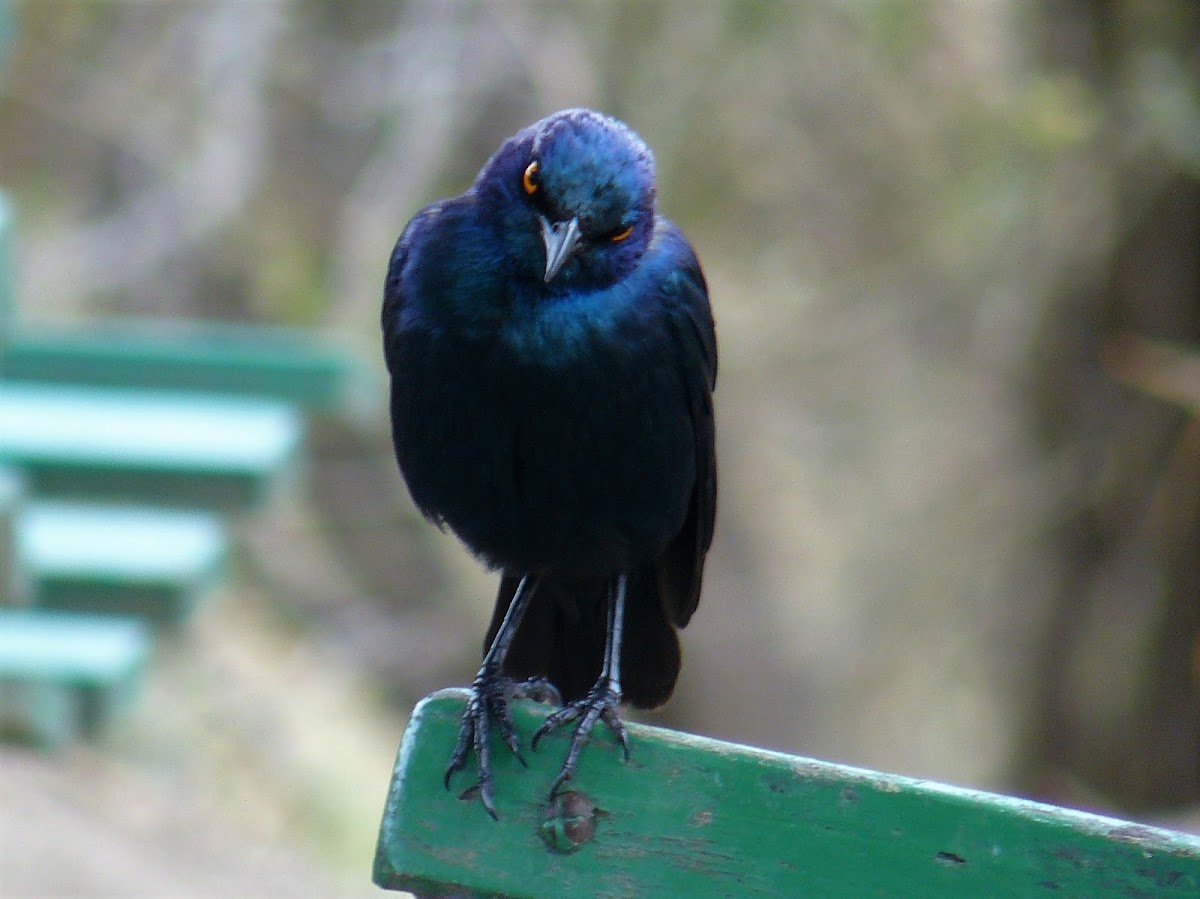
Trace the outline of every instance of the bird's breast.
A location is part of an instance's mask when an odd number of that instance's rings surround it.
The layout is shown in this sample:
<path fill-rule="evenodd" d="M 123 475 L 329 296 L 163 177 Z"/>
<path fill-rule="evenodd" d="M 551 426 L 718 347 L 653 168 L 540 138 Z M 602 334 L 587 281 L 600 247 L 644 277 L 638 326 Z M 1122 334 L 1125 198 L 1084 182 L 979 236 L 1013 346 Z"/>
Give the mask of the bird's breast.
<path fill-rule="evenodd" d="M 493 340 L 470 347 L 428 346 L 413 354 L 399 406 L 392 395 L 402 468 L 420 507 L 446 522 L 470 547 L 494 565 L 515 570 L 569 569 L 583 573 L 622 570 L 657 553 L 681 529 L 695 476 L 694 435 L 666 331 L 656 342 L 654 328 L 620 326 L 600 315 L 558 321 L 542 319 L 498 333 Z"/>

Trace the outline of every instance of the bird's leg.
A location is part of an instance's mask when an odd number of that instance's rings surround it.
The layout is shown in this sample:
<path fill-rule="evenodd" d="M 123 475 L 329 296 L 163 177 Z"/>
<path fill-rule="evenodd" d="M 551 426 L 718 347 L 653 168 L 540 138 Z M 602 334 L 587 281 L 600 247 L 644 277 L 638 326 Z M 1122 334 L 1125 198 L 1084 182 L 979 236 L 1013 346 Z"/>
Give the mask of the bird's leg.
<path fill-rule="evenodd" d="M 503 674 L 504 661 L 537 586 L 537 578 L 527 574 L 521 580 L 471 687 L 467 707 L 463 715 L 457 743 L 444 776 L 444 785 L 448 790 L 452 775 L 465 768 L 470 749 L 474 749 L 479 764 L 479 781 L 461 794 L 462 799 L 477 793 L 492 819 L 497 818 L 493 802 L 493 784 L 490 749 L 490 730 L 493 719 L 507 748 L 524 764 L 509 707 L 511 698 L 529 698 L 561 704 L 557 690 L 544 678 L 533 678 L 517 684 Z"/>
<path fill-rule="evenodd" d="M 620 679 L 620 654 L 627 583 L 626 575 L 619 575 L 609 592 L 606 642 L 603 666 L 600 676 L 588 695 L 550 714 L 533 736 L 531 744 L 535 750 L 540 739 L 551 731 L 569 722 L 578 720 L 565 761 L 551 788 L 550 797 L 554 797 L 565 782 L 573 776 L 580 753 L 597 721 L 602 719 L 618 739 L 628 761 L 629 749 L 626 731 L 618 713 L 622 695 Z"/>

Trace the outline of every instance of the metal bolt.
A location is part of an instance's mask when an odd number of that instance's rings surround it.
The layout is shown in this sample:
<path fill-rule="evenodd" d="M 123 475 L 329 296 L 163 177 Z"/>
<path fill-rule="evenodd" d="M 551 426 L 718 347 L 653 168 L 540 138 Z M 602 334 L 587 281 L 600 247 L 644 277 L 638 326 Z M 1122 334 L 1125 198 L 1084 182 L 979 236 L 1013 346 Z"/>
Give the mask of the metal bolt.
<path fill-rule="evenodd" d="M 543 841 L 551 851 L 566 854 L 576 851 L 593 838 L 597 819 L 607 814 L 598 808 L 583 794 L 576 791 L 566 791 L 553 796 L 547 808 L 545 819 L 538 829 Z"/>

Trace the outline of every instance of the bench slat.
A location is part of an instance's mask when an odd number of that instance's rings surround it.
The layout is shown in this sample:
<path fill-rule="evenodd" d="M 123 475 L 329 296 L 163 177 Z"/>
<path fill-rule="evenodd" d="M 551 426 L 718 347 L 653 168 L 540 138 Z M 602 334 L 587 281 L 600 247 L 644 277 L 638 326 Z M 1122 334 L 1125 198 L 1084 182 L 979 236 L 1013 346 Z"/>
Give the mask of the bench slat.
<path fill-rule="evenodd" d="M 947 897 L 1116 896 L 1194 897 L 1200 894 L 1200 838 L 1001 796 L 779 754 L 644 726 L 629 725 L 632 760 L 626 764 L 601 724 L 583 755 L 573 787 L 605 812 L 594 821 L 594 838 L 569 855 L 549 850 L 539 836 L 548 819 L 543 797 L 563 758 L 568 735 L 555 733 L 527 755 L 527 770 L 495 740 L 496 805 L 501 821 L 493 823 L 477 800 L 460 801 L 442 788 L 442 774 L 455 741 L 467 693 L 448 689 L 425 699 L 414 711 L 401 746 L 381 826 L 374 877 L 381 887 L 432 895 L 456 891 L 513 896 L 698 896 L 711 895 Z M 546 713 L 546 707 L 520 701 L 513 716 L 524 746 Z M 473 767 L 454 781 L 457 790 L 471 783 Z M 550 821 L 548 833 L 563 832 Z"/>
<path fill-rule="evenodd" d="M 85 328 L 22 327 L 9 336 L 2 360 L 5 378 L 50 383 L 176 390 L 274 398 L 316 409 L 334 409 L 343 405 L 360 376 L 348 356 L 300 331 L 275 327 L 194 322 L 117 319 L 94 323 Z"/>
<path fill-rule="evenodd" d="M 55 748 L 99 729 L 132 699 L 150 654 L 151 640 L 145 625 L 134 619 L 89 616 L 21 609 L 0 609 L 0 729 L 6 734 L 14 732 L 41 745 Z"/>
<path fill-rule="evenodd" d="M 269 401 L 182 394 L 52 386 L 0 381 L 0 461 L 22 469 L 33 495 L 135 499 L 160 504 L 227 510 L 261 501 L 286 477 L 299 450 L 302 428 L 299 413 L 285 404 Z"/>
<path fill-rule="evenodd" d="M 0 609 L 0 677 L 55 681 L 90 686 L 101 686 L 123 680 L 137 673 L 145 663 L 149 650 L 149 637 L 145 627 L 135 620 L 105 618 L 28 610 Z"/>
<path fill-rule="evenodd" d="M 28 598 L 29 588 L 26 572 L 19 566 L 16 550 L 16 523 L 24 492 L 24 483 L 16 469 L 0 466 L 0 605 L 24 603 Z"/>
<path fill-rule="evenodd" d="M 179 622 L 208 590 L 220 582 L 229 554 L 229 534 L 217 516 L 203 512 L 69 504 L 61 502 L 30 503 L 19 513 L 16 530 L 19 563 L 32 580 L 33 600 L 39 607 L 143 616 L 158 622 Z"/>

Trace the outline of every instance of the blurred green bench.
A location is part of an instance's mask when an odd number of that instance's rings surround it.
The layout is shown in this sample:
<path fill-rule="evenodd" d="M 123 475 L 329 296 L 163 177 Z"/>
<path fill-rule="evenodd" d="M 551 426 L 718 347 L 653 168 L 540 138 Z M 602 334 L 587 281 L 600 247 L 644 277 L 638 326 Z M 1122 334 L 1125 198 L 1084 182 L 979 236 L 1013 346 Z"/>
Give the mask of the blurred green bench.
<path fill-rule="evenodd" d="M 1200 838 L 1018 799 L 789 756 L 645 726 L 629 725 L 632 759 L 626 764 L 602 725 L 583 754 L 572 790 L 558 807 L 549 809 L 544 796 L 565 754 L 568 732 L 549 735 L 536 752 L 526 752 L 527 770 L 495 741 L 496 821 L 488 817 L 478 800 L 460 800 L 442 788 L 442 775 L 455 742 L 467 693 L 448 689 L 426 699 L 414 710 L 400 748 L 381 825 L 374 870 L 375 884 L 424 896 L 593 897 L 674 896 L 918 897 L 922 899 L 1026 899 L 1037 896 L 1194 898 L 1200 894 Z M 514 706 L 514 721 L 526 744 L 548 709 L 523 700 Z M 454 782 L 458 790 L 470 782 L 470 768 Z"/>
<path fill-rule="evenodd" d="M 218 517 L 205 512 L 71 504 L 62 502 L 28 502 L 16 518 L 16 564 L 28 574 L 32 603 L 40 608 L 142 617 L 157 624 L 176 624 L 185 619 L 205 594 L 216 587 L 224 573 L 229 553 L 229 533 Z"/>
<path fill-rule="evenodd" d="M 29 600 L 30 588 L 26 572 L 18 563 L 16 541 L 17 517 L 21 508 L 25 484 L 16 469 L 0 467 L 0 605 L 24 604 Z"/>
<path fill-rule="evenodd" d="M 12 264 L 13 216 L 5 196 L 0 192 L 0 732 L 16 732 L 44 745 L 59 745 L 95 730 L 133 689 L 150 650 L 144 621 L 177 622 L 220 577 L 229 553 L 226 527 L 213 513 L 233 513 L 264 502 L 290 484 L 298 462 L 303 426 L 300 410 L 336 412 L 361 398 L 362 373 L 348 356 L 309 333 L 283 328 L 167 321 L 107 320 L 75 325 L 30 325 L 19 321 Z M 9 3 L 0 0 L 0 63 L 12 32 Z"/>
<path fill-rule="evenodd" d="M 101 618 L 23 609 L 0 608 L 0 732 L 47 747 L 62 746 L 81 736 L 92 735 L 126 704 L 133 694 L 150 653 L 150 638 L 145 626 L 136 620 L 108 617 Z"/>
<path fill-rule="evenodd" d="M 103 389 L 0 381 L 0 464 L 21 469 L 31 495 L 145 502 L 149 504 L 227 511 L 235 511 L 261 503 L 289 481 L 299 453 L 302 431 L 301 417 L 291 406 L 271 401 L 145 391 Z"/>
<path fill-rule="evenodd" d="M 0 356 L 0 376 L 19 381 L 197 392 L 280 399 L 313 410 L 338 410 L 346 405 L 357 376 L 347 355 L 301 331 L 261 326 L 191 322 L 108 319 L 81 327 L 14 327 Z"/>

